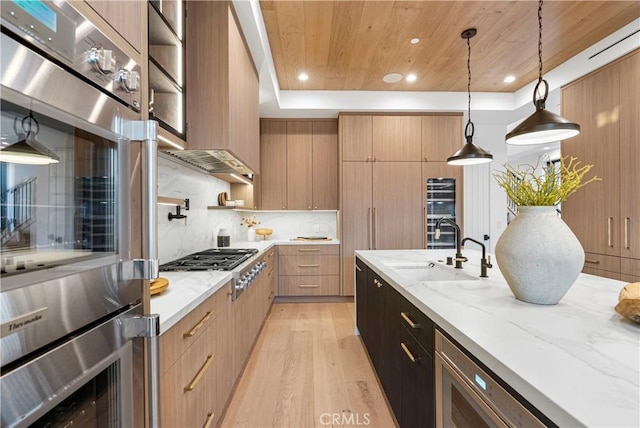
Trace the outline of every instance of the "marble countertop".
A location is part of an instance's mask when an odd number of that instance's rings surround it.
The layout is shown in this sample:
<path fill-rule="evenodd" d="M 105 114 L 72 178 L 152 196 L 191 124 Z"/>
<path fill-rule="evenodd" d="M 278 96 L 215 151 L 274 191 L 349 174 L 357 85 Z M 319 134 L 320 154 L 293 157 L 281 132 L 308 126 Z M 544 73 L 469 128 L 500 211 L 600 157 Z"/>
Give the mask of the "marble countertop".
<path fill-rule="evenodd" d="M 169 286 L 165 292 L 151 297 L 151 313 L 160 314 L 160 328 L 161 334 L 168 330 L 185 316 L 231 280 L 232 276 L 232 271 L 211 271 L 199 272 L 194 271 L 190 272 L 160 272 L 160 276 L 169 280 Z M 252 258 L 236 269 L 241 269 L 275 245 L 339 245 L 339 240 L 333 239 L 329 241 L 302 241 L 280 240 L 261 240 L 253 242 L 245 241 L 235 242 L 231 248 L 255 248 L 260 251 Z"/>
<path fill-rule="evenodd" d="M 402 275 L 402 270 L 389 266 L 432 261 L 445 267 L 444 258 L 454 255 L 455 250 L 396 250 L 356 251 L 357 255 L 444 330 L 555 423 L 562 427 L 586 426 L 593 427 L 640 427 L 640 326 L 622 317 L 614 311 L 620 289 L 624 286 L 624 282 L 583 274 L 558 304 L 549 306 L 530 304 L 515 299 L 494 261 L 493 268 L 488 270 L 489 278 L 479 278 L 481 252 L 464 249 L 463 254 L 470 259 L 464 265 L 464 273 L 475 276 L 478 280 L 435 281 L 419 282 Z"/>

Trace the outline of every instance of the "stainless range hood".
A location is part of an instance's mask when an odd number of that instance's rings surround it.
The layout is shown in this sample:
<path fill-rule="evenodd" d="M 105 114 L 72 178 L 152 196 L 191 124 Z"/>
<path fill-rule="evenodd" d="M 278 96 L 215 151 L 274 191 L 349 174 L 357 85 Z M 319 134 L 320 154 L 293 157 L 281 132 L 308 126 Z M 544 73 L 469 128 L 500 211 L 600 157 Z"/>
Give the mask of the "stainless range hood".
<path fill-rule="evenodd" d="M 163 150 L 163 152 L 171 156 L 179 159 L 189 164 L 205 171 L 210 174 L 225 174 L 234 173 L 242 175 L 254 173 L 244 163 L 236 158 L 231 152 L 221 149 L 216 150 Z"/>

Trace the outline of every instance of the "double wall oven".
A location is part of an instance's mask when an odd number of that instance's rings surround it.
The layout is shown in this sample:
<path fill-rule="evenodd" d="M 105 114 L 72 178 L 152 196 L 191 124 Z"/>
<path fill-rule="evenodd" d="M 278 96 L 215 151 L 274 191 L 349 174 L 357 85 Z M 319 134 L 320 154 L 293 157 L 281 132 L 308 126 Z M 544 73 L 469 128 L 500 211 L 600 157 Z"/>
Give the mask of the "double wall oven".
<path fill-rule="evenodd" d="M 156 215 L 156 123 L 140 121 L 139 66 L 72 6 L 74 2 L 9 0 L 1 2 L 1 56 L 0 227 L 1 417 L 1 426 L 44 426 L 120 427 L 156 425 L 157 390 L 149 386 L 157 366 L 157 318 L 142 316 L 143 285 L 157 276 Z"/>

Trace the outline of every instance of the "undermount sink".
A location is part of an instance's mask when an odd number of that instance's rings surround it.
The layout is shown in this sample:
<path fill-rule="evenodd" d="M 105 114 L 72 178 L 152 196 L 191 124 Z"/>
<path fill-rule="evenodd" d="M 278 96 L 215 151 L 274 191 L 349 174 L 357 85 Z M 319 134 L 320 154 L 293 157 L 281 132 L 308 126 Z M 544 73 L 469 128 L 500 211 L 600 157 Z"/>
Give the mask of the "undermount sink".
<path fill-rule="evenodd" d="M 397 271 L 397 274 L 412 282 L 433 281 L 455 281 L 478 280 L 479 278 L 452 267 L 446 267 L 433 262 L 428 261 L 424 262 L 395 262 L 383 263 L 387 266 Z"/>

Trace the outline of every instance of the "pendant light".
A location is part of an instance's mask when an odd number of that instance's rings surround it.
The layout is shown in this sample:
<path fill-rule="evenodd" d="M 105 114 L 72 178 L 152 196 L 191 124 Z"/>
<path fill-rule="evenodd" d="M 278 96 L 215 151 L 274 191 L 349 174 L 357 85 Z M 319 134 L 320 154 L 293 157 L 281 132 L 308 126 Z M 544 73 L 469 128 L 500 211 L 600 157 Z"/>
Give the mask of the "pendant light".
<path fill-rule="evenodd" d="M 470 38 L 476 35 L 478 31 L 474 28 L 465 30 L 461 33 L 461 37 L 467 40 L 468 52 L 467 66 L 468 72 L 468 121 L 465 127 L 465 136 L 466 142 L 459 150 L 447 159 L 447 163 L 451 165 L 473 165 L 491 162 L 494 159 L 492 155 L 480 147 L 473 144 L 474 125 L 471 119 L 470 113 L 471 99 L 471 93 L 470 89 L 471 81 L 471 74 L 470 59 L 471 53 Z"/>
<path fill-rule="evenodd" d="M 17 141 L 6 146 L 0 148 L 0 162 L 4 162 L 18 164 L 43 165 L 55 163 L 59 162 L 57 155 L 38 142 L 35 138 L 39 131 L 39 124 L 31 112 L 28 116 L 24 117 L 22 121 L 22 132 L 18 133 L 14 126 L 17 136 Z"/>
<path fill-rule="evenodd" d="M 542 78 L 542 10 L 543 0 L 539 0 L 538 15 L 539 32 L 538 47 L 539 71 L 539 77 L 533 93 L 533 101 L 536 111 L 506 135 L 506 143 L 513 145 L 522 145 L 543 144 L 566 139 L 576 136 L 580 133 L 580 126 L 552 112 L 545 110 L 545 104 L 549 90 L 548 82 Z M 540 93 L 541 88 L 544 92 Z"/>

